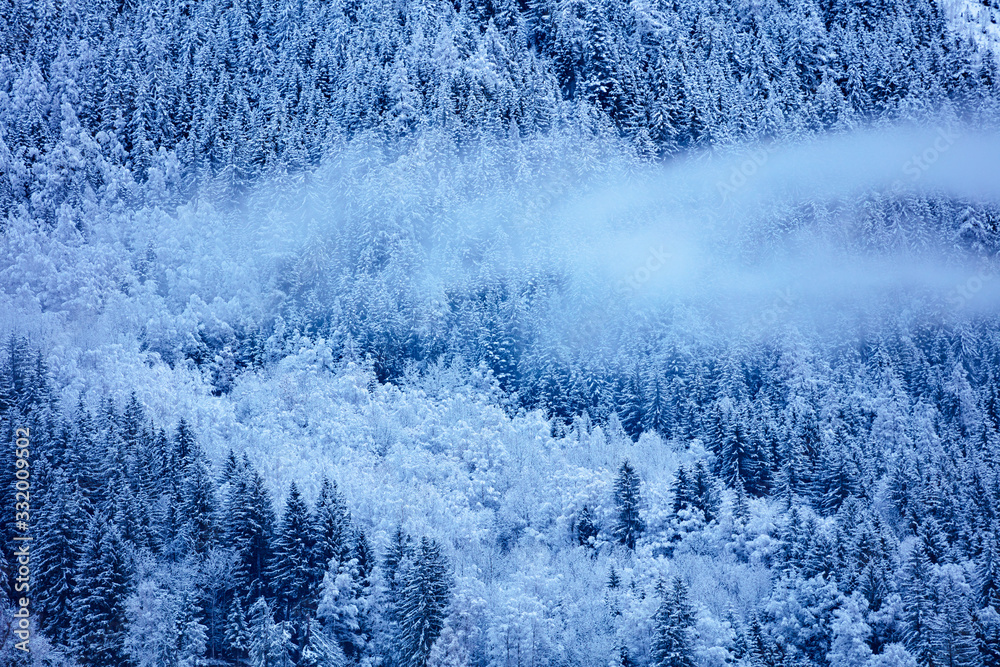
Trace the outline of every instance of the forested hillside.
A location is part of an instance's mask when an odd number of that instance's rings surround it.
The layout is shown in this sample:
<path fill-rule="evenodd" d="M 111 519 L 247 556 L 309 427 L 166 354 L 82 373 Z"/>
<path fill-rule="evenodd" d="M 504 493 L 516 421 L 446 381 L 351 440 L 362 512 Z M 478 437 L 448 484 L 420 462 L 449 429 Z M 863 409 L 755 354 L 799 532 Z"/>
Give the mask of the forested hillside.
<path fill-rule="evenodd" d="M 4 500 L 0 519 L 2 664 L 82 666 L 451 667 L 914 667 L 1000 666 L 1000 176 L 1000 76 L 986 18 L 929 0 L 387 2 L 378 0 L 0 2 L 0 420 Z M 17 558 L 30 535 L 30 577 Z M 30 653 L 18 633 L 30 608 Z"/>

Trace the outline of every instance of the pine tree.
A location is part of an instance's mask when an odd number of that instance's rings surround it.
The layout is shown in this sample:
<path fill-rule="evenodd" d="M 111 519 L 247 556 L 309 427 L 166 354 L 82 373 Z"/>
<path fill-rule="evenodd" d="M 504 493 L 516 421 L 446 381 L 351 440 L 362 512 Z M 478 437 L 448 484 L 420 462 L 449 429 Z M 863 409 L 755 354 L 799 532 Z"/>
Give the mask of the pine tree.
<path fill-rule="evenodd" d="M 351 528 L 350 515 L 336 484 L 324 476 L 321 485 L 320 491 L 313 514 L 313 528 L 312 581 L 317 587 L 330 565 L 330 560 L 335 559 L 339 562 L 347 558 L 350 548 L 350 536 Z"/>
<path fill-rule="evenodd" d="M 938 621 L 938 602 L 934 585 L 934 566 L 923 542 L 917 542 L 906 564 L 903 583 L 904 621 L 904 638 L 907 647 L 921 665 L 933 665 L 936 658 L 934 639 Z"/>
<path fill-rule="evenodd" d="M 395 664 L 399 667 L 426 667 L 431 648 L 442 631 L 451 594 L 451 583 L 447 562 L 437 543 L 425 537 L 416 548 L 412 564 L 404 573 L 404 585 L 400 593 L 398 607 L 395 613 L 399 623 L 394 643 L 396 658 Z"/>
<path fill-rule="evenodd" d="M 579 520 L 577 522 L 577 539 L 579 545 L 594 549 L 596 542 L 598 535 L 598 530 L 593 521 L 592 515 L 588 507 L 585 505 L 581 511 Z"/>
<path fill-rule="evenodd" d="M 293 647 L 289 631 L 284 623 L 275 622 L 270 606 L 263 597 L 259 597 L 249 610 L 248 645 L 248 655 L 250 667 L 290 667 L 294 664 L 290 654 Z"/>
<path fill-rule="evenodd" d="M 271 561 L 271 547 L 275 521 L 274 511 L 262 479 L 246 458 L 243 463 L 243 469 L 237 481 L 230 487 L 226 505 L 226 513 L 224 531 L 228 545 L 237 552 L 237 564 L 234 579 L 239 593 L 245 601 L 255 600 L 268 590 L 268 579 L 267 566 Z"/>
<path fill-rule="evenodd" d="M 250 631 L 247 619 L 242 607 L 239 596 L 234 596 L 231 608 L 228 615 L 225 632 L 225 642 L 230 655 L 239 663 L 248 656 L 250 641 Z"/>
<path fill-rule="evenodd" d="M 76 574 L 77 588 L 82 594 L 74 608 L 71 629 L 76 660 L 85 667 L 102 667 L 127 664 L 124 646 L 126 627 L 126 602 L 131 586 L 131 577 L 125 545 L 116 526 L 99 515 L 92 518 Z"/>
<path fill-rule="evenodd" d="M 310 520 L 308 508 L 293 481 L 290 489 L 280 527 L 275 538 L 268 575 L 275 594 L 276 608 L 280 619 L 288 623 L 296 649 L 296 657 L 304 646 L 306 639 L 305 624 L 315 608 L 318 592 L 313 583 L 312 559 L 315 552 L 313 525 Z"/>
<path fill-rule="evenodd" d="M 687 587 L 679 578 L 675 578 L 669 589 L 662 583 L 658 586 L 661 602 L 654 619 L 654 637 L 652 651 L 652 664 L 658 667 L 695 667 L 691 635 L 694 622 L 694 614 L 688 601 Z"/>
<path fill-rule="evenodd" d="M 641 501 L 639 476 L 628 460 L 624 460 L 620 468 L 614 487 L 614 500 L 616 508 L 616 514 L 615 535 L 619 542 L 631 550 L 635 549 L 636 542 L 644 529 L 644 525 L 639 512 Z"/>
<path fill-rule="evenodd" d="M 81 496 L 78 489 L 70 485 L 62 471 L 58 469 L 52 476 L 52 486 L 46 491 L 45 500 L 36 518 L 39 524 L 45 527 L 37 540 L 37 564 L 35 570 L 35 582 L 38 592 L 36 596 L 41 628 L 49 638 L 61 645 L 68 646 L 72 639 L 71 629 L 74 601 L 77 591 L 77 573 L 84 537 L 79 528 L 86 523 L 86 515 L 81 506 Z"/>

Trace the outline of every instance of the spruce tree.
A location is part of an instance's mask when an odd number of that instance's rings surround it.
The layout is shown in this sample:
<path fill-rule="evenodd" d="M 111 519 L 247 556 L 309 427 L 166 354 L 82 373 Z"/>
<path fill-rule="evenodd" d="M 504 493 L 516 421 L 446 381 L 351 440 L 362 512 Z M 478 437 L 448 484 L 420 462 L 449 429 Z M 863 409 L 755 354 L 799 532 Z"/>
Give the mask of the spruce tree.
<path fill-rule="evenodd" d="M 228 545 L 236 552 L 237 560 L 234 582 L 238 591 L 245 603 L 254 601 L 269 590 L 267 566 L 271 561 L 271 547 L 275 521 L 274 511 L 263 481 L 248 460 L 244 459 L 243 468 L 238 478 L 230 488 L 227 496 L 224 532 Z"/>
<path fill-rule="evenodd" d="M 935 649 L 936 657 L 940 664 L 952 667 L 973 667 L 979 665 L 979 651 L 973 619 L 972 596 L 966 593 L 969 589 L 966 584 L 964 571 L 956 565 L 948 565 L 943 568 L 938 580 L 938 597 L 940 601 L 937 610 L 939 617 L 934 629 L 932 643 Z"/>
<path fill-rule="evenodd" d="M 688 477 L 688 472 L 686 466 L 680 465 L 677 471 L 675 481 L 672 488 L 673 493 L 672 510 L 675 514 L 682 509 L 692 507 L 695 503 L 694 495 L 692 492 L 692 485 Z"/>
<path fill-rule="evenodd" d="M 106 667 L 110 665 L 125 665 L 128 661 L 124 650 L 126 631 L 126 600 L 131 590 L 131 575 L 124 543 L 116 526 L 97 514 L 91 521 L 76 575 L 77 589 L 82 594 L 74 607 L 71 631 L 74 653 L 78 662 L 85 667 Z"/>
<path fill-rule="evenodd" d="M 747 493 L 758 497 L 764 495 L 768 489 L 769 464 L 757 438 L 753 437 L 750 428 L 750 409 L 744 401 L 737 409 L 723 413 L 720 417 L 718 452 L 718 474 L 725 484 L 735 489 L 742 486 Z"/>
<path fill-rule="evenodd" d="M 396 616 L 399 620 L 395 641 L 396 667 L 426 667 L 431 648 L 443 629 L 451 594 L 451 582 L 447 561 L 436 542 L 424 537 L 415 551 L 413 563 L 403 574 L 404 584 L 400 593 Z"/>
<path fill-rule="evenodd" d="M 336 484 L 324 476 L 322 481 L 319 495 L 314 509 L 312 523 L 313 528 L 312 579 L 314 585 L 318 585 L 330 565 L 330 560 L 335 559 L 339 562 L 346 559 L 351 547 L 350 543 L 351 529 L 350 515 Z"/>
<path fill-rule="evenodd" d="M 904 628 L 903 633 L 906 646 L 921 665 L 933 665 L 937 656 L 934 644 L 937 624 L 939 606 L 934 586 L 935 576 L 934 567 L 924 542 L 917 542 L 906 563 L 903 577 L 902 596 L 904 604 Z"/>
<path fill-rule="evenodd" d="M 179 556 L 193 553 L 203 556 L 218 543 L 219 536 L 218 511 L 214 480 L 210 474 L 206 460 L 196 442 L 191 442 L 189 455 L 184 459 L 181 472 L 180 493 L 176 503 L 176 515 L 179 525 L 176 549 Z"/>
<path fill-rule="evenodd" d="M 608 579 L 606 585 L 608 589 L 614 590 L 619 588 L 621 584 L 621 579 L 616 570 L 613 566 L 609 568 L 609 572 Z"/>
<path fill-rule="evenodd" d="M 382 570 L 385 581 L 386 591 L 391 605 L 396 602 L 399 592 L 403 588 L 402 575 L 408 565 L 413 553 L 412 539 L 403 530 L 401 525 L 397 527 L 383 560 Z"/>
<path fill-rule="evenodd" d="M 36 549 L 37 561 L 35 572 L 35 587 L 39 591 L 36 595 L 40 626 L 49 638 L 61 645 L 68 646 L 72 640 L 71 625 L 73 615 L 74 599 L 78 593 L 77 575 L 85 535 L 79 529 L 86 524 L 86 515 L 81 506 L 81 495 L 75 485 L 70 485 L 61 469 L 52 474 L 52 486 L 45 492 L 45 500 L 36 517 L 38 524 L 46 528 L 38 536 Z"/>
<path fill-rule="evenodd" d="M 292 644 L 290 634 L 285 623 L 275 621 L 271 608 L 263 597 L 259 597 L 250 608 L 248 616 L 248 660 L 251 667 L 291 667 L 294 663 L 291 657 Z"/>
<path fill-rule="evenodd" d="M 710 471 L 708 466 L 704 460 L 700 460 L 693 468 L 688 477 L 689 488 L 685 494 L 685 498 L 690 499 L 693 508 L 700 510 L 704 515 L 706 523 L 715 520 L 719 502 L 717 495 L 715 479 Z"/>
<path fill-rule="evenodd" d="M 276 609 L 279 618 L 288 623 L 298 654 L 304 646 L 306 638 L 305 627 L 308 616 L 314 611 L 318 590 L 313 583 L 312 559 L 314 552 L 313 533 L 307 506 L 293 481 L 290 488 L 280 526 L 275 537 L 268 574 L 274 592 Z"/>
<path fill-rule="evenodd" d="M 598 530 L 593 521 L 592 514 L 587 506 L 584 506 L 580 513 L 580 517 L 577 523 L 577 540 L 580 545 L 593 549 L 596 545 L 596 541 L 598 534 Z"/>
<path fill-rule="evenodd" d="M 230 657 L 240 664 L 248 657 L 250 634 L 249 625 L 239 596 L 234 596 L 232 604 L 227 617 L 225 632 L 225 642 Z"/>
<path fill-rule="evenodd" d="M 615 535 L 619 543 L 634 551 L 636 543 L 644 528 L 639 509 L 641 503 L 640 486 L 641 481 L 637 473 L 627 459 L 621 465 L 614 487 L 614 498 L 616 513 Z"/>
<path fill-rule="evenodd" d="M 687 587 L 679 578 L 675 578 L 669 588 L 661 583 L 658 587 L 662 599 L 654 619 L 654 637 L 652 651 L 652 664 L 658 667 L 695 667 L 691 635 L 694 622 L 694 614 L 688 601 Z"/>

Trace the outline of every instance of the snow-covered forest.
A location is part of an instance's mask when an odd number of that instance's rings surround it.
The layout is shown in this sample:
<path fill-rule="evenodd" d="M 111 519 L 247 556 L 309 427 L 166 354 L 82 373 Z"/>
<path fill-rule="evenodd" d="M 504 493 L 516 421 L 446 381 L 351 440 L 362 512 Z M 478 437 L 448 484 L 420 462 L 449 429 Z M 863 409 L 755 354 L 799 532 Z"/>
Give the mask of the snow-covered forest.
<path fill-rule="evenodd" d="M 0 477 L 0 639 L 0 664 L 75 667 L 807 667 L 971 667 L 1000 665 L 1000 75 L 996 0 L 395 0 L 0 0 Z"/>

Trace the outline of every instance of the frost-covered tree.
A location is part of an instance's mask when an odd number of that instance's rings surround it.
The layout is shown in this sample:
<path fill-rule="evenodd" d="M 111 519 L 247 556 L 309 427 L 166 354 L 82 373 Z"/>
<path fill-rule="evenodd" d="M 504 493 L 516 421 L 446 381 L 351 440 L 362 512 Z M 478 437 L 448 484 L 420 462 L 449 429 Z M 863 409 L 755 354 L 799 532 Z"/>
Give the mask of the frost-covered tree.
<path fill-rule="evenodd" d="M 126 603 L 132 586 L 128 547 L 122 540 L 116 526 L 97 514 L 91 519 L 76 573 L 76 582 L 81 595 L 73 608 L 70 634 L 75 656 L 79 663 L 88 667 L 96 667 L 112 664 L 126 664 L 125 640 L 127 625 Z"/>
<path fill-rule="evenodd" d="M 654 621 L 654 637 L 652 645 L 653 664 L 659 667 L 691 667 L 695 665 L 693 646 L 694 613 L 689 603 L 687 587 L 678 577 L 669 586 L 662 582 L 657 586 L 661 600 Z"/>
<path fill-rule="evenodd" d="M 581 511 L 576 527 L 577 540 L 580 545 L 590 548 L 595 547 L 599 531 L 594 522 L 592 514 L 586 504 Z"/>
<path fill-rule="evenodd" d="M 407 569 L 402 572 L 403 584 L 394 614 L 399 623 L 393 641 L 394 663 L 400 667 L 426 667 L 432 646 L 442 632 L 451 596 L 451 577 L 447 560 L 436 542 L 425 537 L 414 549 L 413 560 Z"/>
<path fill-rule="evenodd" d="M 205 652 L 207 635 L 206 629 L 200 620 L 200 610 L 197 605 L 196 593 L 183 578 L 191 575 L 179 568 L 173 568 L 156 576 L 141 582 L 127 602 L 128 632 L 125 647 L 133 663 L 142 667 L 167 664 L 182 667 L 193 667 L 200 662 Z"/>
<path fill-rule="evenodd" d="M 871 629 L 865 622 L 863 601 L 856 594 L 846 599 L 844 606 L 834 611 L 834 620 L 831 626 L 833 637 L 827 658 L 831 667 L 852 667 L 856 665 L 866 665 L 872 654 L 869 644 Z"/>
<path fill-rule="evenodd" d="M 318 592 L 313 584 L 312 561 L 315 545 L 308 507 L 293 481 L 290 488 L 281 522 L 274 539 L 268 573 L 269 580 L 273 586 L 276 610 L 280 619 L 287 622 L 298 651 L 304 647 L 308 617 L 314 613 Z"/>
<path fill-rule="evenodd" d="M 78 590 L 77 578 L 79 561 L 84 541 L 81 529 L 87 520 L 81 504 L 82 499 L 78 489 L 68 481 L 60 469 L 54 473 L 44 504 L 36 516 L 38 522 L 46 528 L 37 541 L 35 580 L 39 593 L 36 598 L 41 627 L 52 640 L 65 646 L 70 645 L 74 603 Z"/>
<path fill-rule="evenodd" d="M 250 643 L 250 630 L 247 618 L 242 606 L 239 596 L 234 596 L 227 618 L 225 629 L 225 643 L 229 655 L 238 662 L 247 659 Z"/>
<path fill-rule="evenodd" d="M 267 566 L 271 561 L 271 547 L 276 520 L 270 498 L 264 486 L 263 480 L 248 461 L 244 460 L 237 478 L 230 486 L 225 506 L 224 531 L 226 542 L 237 553 L 237 564 L 234 579 L 238 586 L 238 591 L 245 601 L 250 600 L 252 605 L 267 589 L 268 577 Z"/>
<path fill-rule="evenodd" d="M 336 560 L 331 560 L 330 567 L 322 582 L 317 617 L 323 621 L 324 626 L 346 656 L 352 659 L 356 659 L 368 650 L 371 629 L 368 617 L 372 603 L 371 592 L 359 565 L 358 558 L 352 558 L 339 564 Z"/>
<path fill-rule="evenodd" d="M 334 639 L 326 637 L 322 631 L 315 630 L 310 633 L 308 642 L 304 648 L 300 659 L 297 663 L 298 667 L 345 667 L 350 664 Z"/>
<path fill-rule="evenodd" d="M 283 622 L 276 622 L 270 607 L 264 597 L 259 597 L 251 607 L 248 614 L 247 641 L 248 664 L 252 667 L 291 667 L 294 663 L 291 657 L 293 646 L 287 625 Z"/>
<path fill-rule="evenodd" d="M 636 542 L 645 527 L 640 515 L 641 496 L 640 489 L 641 481 L 637 473 L 627 459 L 620 466 L 614 487 L 614 500 L 616 511 L 616 520 L 614 530 L 618 542 L 631 550 L 635 549 Z"/>

